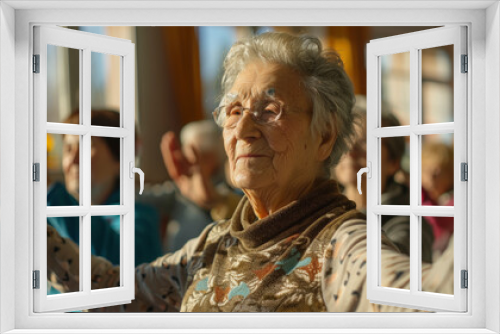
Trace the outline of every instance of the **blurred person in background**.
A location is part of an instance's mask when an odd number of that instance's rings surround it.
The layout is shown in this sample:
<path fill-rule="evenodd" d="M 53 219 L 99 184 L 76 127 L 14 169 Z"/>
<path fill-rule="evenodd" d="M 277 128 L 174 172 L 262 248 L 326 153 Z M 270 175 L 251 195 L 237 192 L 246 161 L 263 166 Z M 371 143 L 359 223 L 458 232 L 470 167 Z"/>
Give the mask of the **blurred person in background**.
<path fill-rule="evenodd" d="M 91 205 L 120 205 L 120 138 L 98 137 L 92 136 L 91 141 Z M 76 135 L 63 135 L 62 170 L 64 177 L 64 184 L 58 182 L 48 185 L 47 206 L 79 206 L 80 168 L 80 137 Z M 138 264 L 151 261 L 162 254 L 161 243 L 159 235 L 159 219 L 155 210 L 147 205 L 135 203 L 135 263 Z M 91 244 L 92 254 L 104 257 L 112 263 L 119 266 L 120 260 L 120 216 L 92 216 L 91 222 Z M 79 217 L 47 217 L 47 223 L 52 226 L 64 237 L 68 238 L 79 244 Z M 120 116 L 118 112 L 107 110 L 91 110 L 91 125 L 98 126 L 116 127 L 120 126 Z M 65 123 L 79 124 L 79 112 L 75 111 L 65 121 Z M 138 139 L 136 134 L 136 144 Z"/>
<path fill-rule="evenodd" d="M 366 143 L 366 111 L 363 98 L 358 96 L 354 112 L 360 115 L 360 122 L 355 125 L 356 133 L 356 139 L 349 152 L 344 155 L 334 170 L 334 175 L 343 188 L 343 194 L 348 198 L 354 201 L 358 210 L 366 213 L 366 177 L 362 183 L 362 195 L 357 191 L 357 171 L 367 166 Z M 391 137 L 382 139 L 380 180 L 381 184 L 381 205 L 410 205 L 410 199 L 409 187 L 395 180 L 396 174 L 401 171 L 401 161 L 405 152 L 405 142 L 404 137 Z M 410 249 L 410 217 L 383 215 L 381 219 L 382 227 L 387 235 L 399 248 L 402 252 L 409 255 Z M 422 261 L 432 263 L 432 247 L 434 240 L 433 232 L 430 224 L 423 219 L 422 226 Z M 381 115 L 382 127 L 400 126 L 400 122 L 394 114 L 386 111 Z"/>
<path fill-rule="evenodd" d="M 173 131 L 164 134 L 160 147 L 166 167 L 178 190 L 169 205 L 173 205 L 169 213 L 169 219 L 166 236 L 166 251 L 174 251 L 179 249 L 189 240 L 199 235 L 207 225 L 214 221 L 230 217 L 241 198 L 227 182 L 225 176 L 226 155 L 224 149 L 221 132 L 212 120 L 203 120 L 189 123 L 182 128 L 180 135 L 180 145 Z"/>
<path fill-rule="evenodd" d="M 453 192 L 454 178 L 454 153 L 453 146 L 440 142 L 425 141 L 422 147 L 422 174 L 421 178 L 422 186 L 422 205 L 443 206 L 454 206 Z M 439 256 L 446 248 L 454 229 L 454 221 L 453 217 L 427 217 L 433 229 L 435 240 L 433 245 L 435 256 Z"/>

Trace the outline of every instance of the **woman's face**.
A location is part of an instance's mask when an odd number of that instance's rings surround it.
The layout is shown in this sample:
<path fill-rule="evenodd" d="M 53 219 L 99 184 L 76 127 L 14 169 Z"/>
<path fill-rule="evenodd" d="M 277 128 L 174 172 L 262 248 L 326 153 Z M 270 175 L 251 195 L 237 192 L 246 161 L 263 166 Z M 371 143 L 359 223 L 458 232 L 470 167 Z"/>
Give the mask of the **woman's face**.
<path fill-rule="evenodd" d="M 440 196 L 453 189 L 453 170 L 452 166 L 447 167 L 440 157 L 434 156 L 424 156 L 422 160 L 422 174 L 421 178 L 422 186 L 433 200 L 438 201 Z"/>
<path fill-rule="evenodd" d="M 236 97 L 243 107 L 252 108 L 265 97 L 266 92 L 272 91 L 275 99 L 282 105 L 283 111 L 282 116 L 272 124 L 259 124 L 254 121 L 249 113 L 246 111 L 234 128 L 224 128 L 223 134 L 225 149 L 229 159 L 229 166 L 232 183 L 238 188 L 255 190 L 262 189 L 279 189 L 283 187 L 296 188 L 313 182 L 321 171 L 323 158 L 319 157 L 320 136 L 314 135 L 311 130 L 312 103 L 306 94 L 298 73 L 282 65 L 254 62 L 247 65 L 239 74 L 229 94 Z"/>
<path fill-rule="evenodd" d="M 92 187 L 98 186 L 100 185 L 114 183 L 119 175 L 120 171 L 120 163 L 114 157 L 109 147 L 103 138 L 99 137 L 91 137 L 91 183 Z"/>
<path fill-rule="evenodd" d="M 115 160 L 108 146 L 102 138 L 98 137 L 92 137 L 91 144 L 91 186 L 93 191 L 99 189 L 103 186 L 107 186 L 114 183 L 120 172 L 120 166 L 119 162 Z M 79 144 L 79 136 L 73 135 L 65 135 L 63 141 L 63 149 L 62 164 L 65 182 L 68 192 L 76 198 L 79 196 Z"/>
<path fill-rule="evenodd" d="M 79 136 L 75 135 L 65 135 L 63 141 L 62 167 L 64 176 L 65 184 L 67 190 L 74 198 L 78 199 L 79 197 Z"/>

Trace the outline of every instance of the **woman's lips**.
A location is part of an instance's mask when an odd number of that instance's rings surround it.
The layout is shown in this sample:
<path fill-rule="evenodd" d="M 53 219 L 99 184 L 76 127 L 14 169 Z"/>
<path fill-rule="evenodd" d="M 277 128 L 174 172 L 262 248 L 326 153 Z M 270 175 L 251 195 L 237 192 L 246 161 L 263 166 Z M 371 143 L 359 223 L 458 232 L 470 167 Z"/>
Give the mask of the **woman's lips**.
<path fill-rule="evenodd" d="M 238 158 L 235 160 L 239 160 L 241 158 L 255 158 L 266 157 L 265 155 L 257 154 L 242 154 L 236 157 Z"/>

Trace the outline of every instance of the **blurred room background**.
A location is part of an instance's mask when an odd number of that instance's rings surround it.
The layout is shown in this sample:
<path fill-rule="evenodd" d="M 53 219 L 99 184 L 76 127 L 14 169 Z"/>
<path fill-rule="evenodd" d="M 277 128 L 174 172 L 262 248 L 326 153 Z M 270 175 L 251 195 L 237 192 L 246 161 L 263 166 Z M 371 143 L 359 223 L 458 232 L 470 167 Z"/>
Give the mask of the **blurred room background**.
<path fill-rule="evenodd" d="M 370 40 L 433 28 L 426 27 L 249 27 L 208 26 L 204 27 L 121 27 L 81 26 L 68 28 L 130 40 L 136 45 L 136 121 L 138 140 L 136 145 L 137 163 L 145 174 L 146 190 L 144 196 L 137 196 L 136 200 L 152 206 L 158 211 L 160 219 L 160 232 L 164 251 L 175 250 L 173 237 L 181 230 L 186 208 L 176 209 L 176 204 L 171 198 L 176 191 L 164 165 L 160 147 L 162 136 L 169 130 L 179 135 L 183 126 L 195 121 L 212 120 L 212 112 L 218 104 L 223 59 L 232 44 L 238 39 L 269 31 L 285 31 L 294 34 L 309 34 L 317 36 L 326 48 L 334 48 L 344 61 L 345 68 L 354 85 L 358 108 L 366 110 L 366 45 Z M 453 50 L 450 46 L 424 50 L 422 57 L 422 123 L 437 123 L 453 121 Z M 54 46 L 48 48 L 48 122 L 62 122 L 79 108 L 80 71 L 78 50 Z M 395 115 L 401 125 L 409 125 L 409 53 L 401 53 L 381 58 L 382 79 L 382 111 L 388 111 Z M 120 110 L 120 60 L 117 56 L 92 53 L 91 78 L 91 110 Z M 62 168 L 63 135 L 48 135 L 48 181 L 65 183 Z M 428 164 L 422 167 L 422 174 L 426 168 L 431 178 L 444 172 L 453 175 L 453 169 L 444 169 L 445 161 L 436 161 L 444 156 L 439 149 L 430 150 Z M 408 185 L 408 146 L 400 160 L 401 168 L 394 177 L 399 183 Z M 427 136 L 423 141 L 440 145 L 453 151 L 453 135 Z M 434 205 L 451 205 L 437 199 L 444 193 L 453 193 L 449 185 L 435 195 L 431 189 L 427 191 Z M 194 206 L 188 210 L 200 210 Z M 193 228 L 193 236 L 199 233 Z"/>

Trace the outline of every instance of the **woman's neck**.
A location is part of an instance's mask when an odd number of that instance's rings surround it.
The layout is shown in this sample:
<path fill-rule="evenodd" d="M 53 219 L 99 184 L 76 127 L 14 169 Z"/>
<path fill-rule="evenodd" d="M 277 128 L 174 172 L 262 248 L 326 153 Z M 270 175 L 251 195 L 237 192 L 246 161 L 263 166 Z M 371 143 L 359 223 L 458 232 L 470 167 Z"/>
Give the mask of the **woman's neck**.
<path fill-rule="evenodd" d="M 247 197 L 252 207 L 254 212 L 259 219 L 264 218 L 272 214 L 288 204 L 305 196 L 319 184 L 325 181 L 324 179 L 319 179 L 304 185 L 288 185 L 284 187 L 275 186 L 257 189 L 243 189 L 243 191 Z"/>

